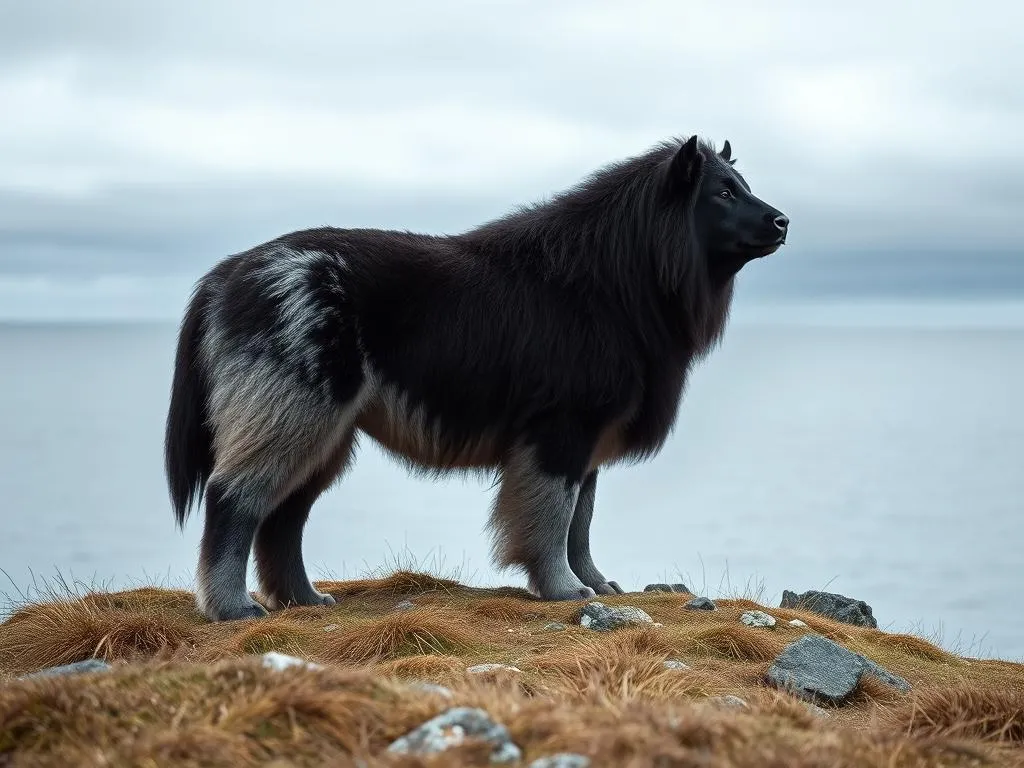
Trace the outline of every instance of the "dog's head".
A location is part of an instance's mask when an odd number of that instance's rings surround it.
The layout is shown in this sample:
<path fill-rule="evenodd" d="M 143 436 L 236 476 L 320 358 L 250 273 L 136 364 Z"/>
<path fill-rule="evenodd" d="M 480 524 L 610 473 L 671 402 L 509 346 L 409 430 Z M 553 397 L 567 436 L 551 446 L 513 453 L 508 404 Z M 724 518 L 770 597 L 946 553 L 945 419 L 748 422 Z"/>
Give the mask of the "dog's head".
<path fill-rule="evenodd" d="M 773 253 L 785 243 L 790 220 L 777 209 L 755 196 L 744 178 L 734 169 L 730 143 L 726 141 L 722 150 L 716 153 L 700 145 L 695 135 L 684 143 L 673 156 L 668 172 L 669 191 L 679 204 L 684 205 L 692 220 L 690 224 L 697 249 L 706 256 L 709 272 L 714 277 L 729 278 L 750 261 Z"/>

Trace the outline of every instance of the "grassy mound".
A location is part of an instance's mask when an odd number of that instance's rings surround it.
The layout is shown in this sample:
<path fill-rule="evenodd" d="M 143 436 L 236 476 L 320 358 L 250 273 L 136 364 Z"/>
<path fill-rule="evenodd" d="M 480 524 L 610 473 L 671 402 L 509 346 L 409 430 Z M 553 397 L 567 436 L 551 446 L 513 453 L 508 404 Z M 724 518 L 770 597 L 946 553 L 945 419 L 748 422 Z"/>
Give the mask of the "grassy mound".
<path fill-rule="evenodd" d="M 481 590 L 424 574 L 400 571 L 384 578 L 316 584 L 338 600 L 338 606 L 286 609 L 259 620 L 211 624 L 196 613 L 191 592 L 150 588 L 56 599 L 21 606 L 0 627 L 0 766 L 487 765 L 489 749 L 469 743 L 429 759 L 386 754 L 389 743 L 450 706 L 479 706 L 508 727 L 527 764 L 539 756 L 568 751 L 590 755 L 593 766 L 855 766 L 1024 765 L 1024 664 L 960 658 L 918 638 L 839 624 L 812 613 L 760 606 L 749 600 L 719 600 L 717 612 L 685 611 L 686 594 L 644 593 L 599 598 L 608 605 L 637 605 L 662 624 L 596 632 L 577 625 L 582 603 L 547 603 L 516 589 Z M 866 675 L 851 701 L 821 717 L 800 701 L 765 686 L 764 675 L 776 654 L 807 631 L 823 634 L 909 680 L 914 692 L 905 695 Z M 28 679 L 17 676 L 46 667 L 95 657 L 116 664 L 111 672 Z M 322 664 L 325 669 L 268 670 L 254 655 L 276 650 Z M 772 629 L 745 627 L 739 614 L 752 608 L 764 609 L 781 621 Z M 413 680 L 438 683 L 452 689 L 452 699 L 408 685 Z M 520 669 L 467 674 L 466 667 L 493 661 Z M 723 707 L 712 697 L 736 695 L 750 704 L 745 710 Z M 683 661 L 690 669 L 666 669 L 668 659 Z M 802 618 L 808 628 L 787 625 L 791 618 Z M 413 601 L 413 608 L 395 609 L 401 600 Z"/>

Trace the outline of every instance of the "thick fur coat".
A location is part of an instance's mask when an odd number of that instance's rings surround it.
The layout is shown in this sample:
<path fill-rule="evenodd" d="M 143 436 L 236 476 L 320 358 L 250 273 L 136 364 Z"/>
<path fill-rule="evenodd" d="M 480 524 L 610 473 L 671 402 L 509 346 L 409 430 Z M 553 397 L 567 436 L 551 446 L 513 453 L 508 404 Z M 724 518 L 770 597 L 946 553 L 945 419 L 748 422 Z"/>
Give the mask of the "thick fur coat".
<path fill-rule="evenodd" d="M 441 236 L 366 229 L 320 228 L 294 232 L 222 260 L 198 282 L 181 326 L 166 431 L 166 470 L 176 517 L 182 525 L 190 507 L 205 495 L 205 523 L 198 568 L 198 605 L 213 621 L 263 615 L 246 590 L 246 567 L 254 553 L 265 608 L 334 602 L 311 586 L 301 556 L 302 531 L 313 502 L 347 468 L 360 435 L 376 441 L 415 471 L 493 470 L 500 480 L 490 518 L 497 563 L 526 570 L 531 588 L 542 599 L 562 600 L 620 591 L 592 562 L 589 539 L 598 471 L 612 462 L 642 460 L 658 452 L 672 429 L 690 368 L 719 340 L 726 323 L 735 274 L 746 262 L 776 250 L 785 240 L 789 220 L 754 196 L 733 166 L 728 141 L 721 153 L 694 138 L 660 144 L 642 155 L 605 167 L 570 190 L 458 235 Z"/>

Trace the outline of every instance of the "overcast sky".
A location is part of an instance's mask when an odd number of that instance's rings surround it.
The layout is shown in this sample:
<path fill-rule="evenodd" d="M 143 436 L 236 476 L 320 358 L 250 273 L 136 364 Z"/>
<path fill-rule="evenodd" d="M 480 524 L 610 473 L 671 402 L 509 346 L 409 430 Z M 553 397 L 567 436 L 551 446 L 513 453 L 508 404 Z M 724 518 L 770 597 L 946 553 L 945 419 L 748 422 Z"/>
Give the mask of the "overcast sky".
<path fill-rule="evenodd" d="M 791 216 L 788 246 L 743 276 L 754 287 L 828 292 L 842 285 L 913 292 L 925 284 L 970 291 L 1024 292 L 1021 222 L 1024 214 L 1024 2 L 915 3 L 707 2 L 461 2 L 287 3 L 0 0 L 0 315 L 37 314 L 100 304 L 127 312 L 176 314 L 190 283 L 219 258 L 295 228 L 326 224 L 454 232 L 551 193 L 606 162 L 641 151 L 666 137 L 699 133 L 720 145 L 727 137 L 754 191 Z"/>

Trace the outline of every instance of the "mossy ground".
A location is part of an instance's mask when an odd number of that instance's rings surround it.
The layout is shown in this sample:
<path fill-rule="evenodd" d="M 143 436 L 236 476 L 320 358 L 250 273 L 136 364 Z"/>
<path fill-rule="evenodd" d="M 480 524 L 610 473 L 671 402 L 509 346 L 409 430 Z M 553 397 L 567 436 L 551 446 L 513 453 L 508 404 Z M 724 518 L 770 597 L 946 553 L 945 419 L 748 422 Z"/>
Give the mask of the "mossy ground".
<path fill-rule="evenodd" d="M 20 606 L 0 627 L 0 766 L 486 765 L 488 751 L 471 744 L 429 760 L 385 754 L 389 742 L 452 705 L 481 706 L 507 726 L 528 760 L 562 750 L 588 754 L 596 766 L 839 766 L 1024 765 L 1024 664 L 957 657 L 919 638 L 834 623 L 815 614 L 761 606 L 750 600 L 719 600 L 717 612 L 685 611 L 686 594 L 644 593 L 599 598 L 605 603 L 640 606 L 662 625 L 596 632 L 577 626 L 582 603 L 539 602 L 520 589 L 477 589 L 426 574 L 400 570 L 381 579 L 318 582 L 339 605 L 283 610 L 258 621 L 209 623 L 198 614 L 189 591 L 150 588 L 70 596 Z M 763 676 L 775 655 L 805 632 L 820 632 L 906 678 L 915 690 L 904 695 L 867 676 L 851 701 L 822 719 L 797 700 L 766 687 Z M 19 674 L 95 656 L 116 663 L 110 673 L 17 681 Z M 326 665 L 324 670 L 265 670 L 253 656 L 273 649 Z M 747 609 L 764 609 L 781 621 L 774 629 L 745 627 L 738 618 Z M 455 691 L 452 701 L 405 685 L 410 679 L 440 683 Z M 466 666 L 487 662 L 509 663 L 522 671 L 467 675 Z M 718 707 L 708 697 L 732 694 L 748 701 L 747 711 Z M 670 671 L 662 663 L 669 658 L 683 660 L 691 669 Z M 544 629 L 551 620 L 569 625 L 563 632 Z M 395 603 L 408 598 L 416 607 L 397 611 Z M 808 628 L 789 627 L 791 618 L 802 618 Z"/>

